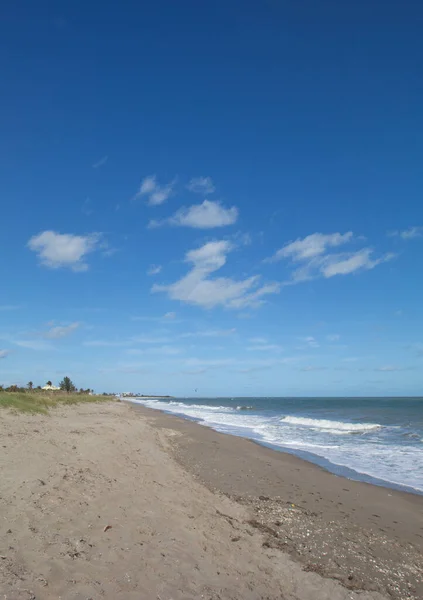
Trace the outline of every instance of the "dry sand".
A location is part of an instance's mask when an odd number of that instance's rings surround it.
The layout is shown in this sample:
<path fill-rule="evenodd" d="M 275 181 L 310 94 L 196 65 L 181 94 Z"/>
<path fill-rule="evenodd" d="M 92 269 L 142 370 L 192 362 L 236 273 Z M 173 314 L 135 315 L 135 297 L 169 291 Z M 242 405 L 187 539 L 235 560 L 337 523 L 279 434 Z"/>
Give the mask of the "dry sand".
<path fill-rule="evenodd" d="M 302 509 L 300 520 L 296 519 L 295 506 L 286 516 L 274 493 L 261 501 L 256 495 L 254 470 L 259 463 L 255 452 L 273 453 L 246 441 L 217 434 L 198 425 L 160 414 L 136 410 L 126 403 L 94 404 L 56 409 L 49 416 L 0 413 L 0 599 L 47 600 L 131 599 L 162 600 L 203 599 L 210 600 L 289 600 L 380 600 L 389 596 L 375 592 L 348 589 L 335 580 L 303 568 L 305 563 L 292 559 L 293 547 L 283 547 L 283 527 L 265 524 L 272 510 L 279 510 L 278 522 L 285 518 L 295 528 L 303 520 L 318 519 Z M 247 471 L 236 479 L 230 469 L 244 459 L 237 454 L 237 442 L 243 442 L 242 453 L 250 452 L 250 488 L 244 480 Z M 410 509 L 421 522 L 421 504 L 410 502 Z M 397 531 L 402 544 L 415 547 L 409 539 L 402 540 L 401 528 Z M 345 518 L 345 525 L 359 526 Z M 348 488 L 354 483 L 334 478 L 344 482 Z M 206 471 L 212 474 L 207 482 Z"/>

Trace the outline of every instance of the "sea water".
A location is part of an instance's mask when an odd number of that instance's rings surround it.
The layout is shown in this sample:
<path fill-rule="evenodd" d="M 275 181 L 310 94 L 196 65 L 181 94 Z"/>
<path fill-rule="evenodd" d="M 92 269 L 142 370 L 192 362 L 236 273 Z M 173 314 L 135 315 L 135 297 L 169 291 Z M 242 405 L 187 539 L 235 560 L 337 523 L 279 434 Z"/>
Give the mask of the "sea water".
<path fill-rule="evenodd" d="M 130 400 L 136 403 L 195 420 L 220 432 L 249 438 L 274 449 L 289 452 L 316 463 L 339 475 L 423 494 L 423 398 L 218 398 L 148 399 L 140 397 Z"/>

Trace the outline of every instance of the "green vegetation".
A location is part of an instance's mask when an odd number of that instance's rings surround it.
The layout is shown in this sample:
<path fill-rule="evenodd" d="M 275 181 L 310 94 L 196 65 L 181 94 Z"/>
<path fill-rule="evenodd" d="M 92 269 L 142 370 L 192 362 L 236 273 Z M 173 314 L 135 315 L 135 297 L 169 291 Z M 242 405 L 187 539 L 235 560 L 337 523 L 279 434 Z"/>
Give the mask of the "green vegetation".
<path fill-rule="evenodd" d="M 60 383 L 59 386 L 62 391 L 65 391 L 69 393 L 71 392 L 75 392 L 76 391 L 76 387 L 75 386 L 69 377 L 66 376 Z"/>
<path fill-rule="evenodd" d="M 7 407 L 21 412 L 38 413 L 47 413 L 49 409 L 61 405 L 72 405 L 80 403 L 91 403 L 108 401 L 116 398 L 109 396 L 101 395 L 75 394 L 71 394 L 60 392 L 50 392 L 28 391 L 10 392 L 0 391 L 0 408 Z"/>
<path fill-rule="evenodd" d="M 85 390 L 81 388 L 79 392 L 69 377 L 64 377 L 60 385 L 60 391 L 50 390 L 43 390 L 39 385 L 35 389 L 32 381 L 28 382 L 27 387 L 19 387 L 16 385 L 12 385 L 5 389 L 0 384 L 0 408 L 5 407 L 17 410 L 21 412 L 36 413 L 47 413 L 49 409 L 61 405 L 71 405 L 81 403 L 90 403 L 114 400 L 114 396 L 105 394 L 99 395 L 93 394 L 90 389 Z M 53 382 L 49 381 L 46 384 L 51 387 Z"/>

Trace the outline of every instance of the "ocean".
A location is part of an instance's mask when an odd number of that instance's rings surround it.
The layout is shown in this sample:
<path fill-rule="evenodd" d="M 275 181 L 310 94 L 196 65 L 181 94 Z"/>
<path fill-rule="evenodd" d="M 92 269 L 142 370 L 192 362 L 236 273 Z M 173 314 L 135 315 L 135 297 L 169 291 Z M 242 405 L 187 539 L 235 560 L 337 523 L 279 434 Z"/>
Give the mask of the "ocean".
<path fill-rule="evenodd" d="M 130 401 L 197 421 L 220 432 L 248 438 L 274 449 L 292 453 L 317 464 L 332 472 L 349 478 L 423 494 L 423 398 L 228 398 L 186 398 L 165 400 L 141 398 Z"/>

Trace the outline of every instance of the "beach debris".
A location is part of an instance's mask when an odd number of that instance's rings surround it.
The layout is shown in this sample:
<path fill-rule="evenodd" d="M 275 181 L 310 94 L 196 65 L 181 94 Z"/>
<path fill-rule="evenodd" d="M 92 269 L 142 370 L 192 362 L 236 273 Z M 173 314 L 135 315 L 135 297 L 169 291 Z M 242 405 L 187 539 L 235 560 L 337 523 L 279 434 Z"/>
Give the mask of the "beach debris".
<path fill-rule="evenodd" d="M 106 525 L 103 530 L 105 532 L 112 528 L 112 525 Z"/>

